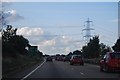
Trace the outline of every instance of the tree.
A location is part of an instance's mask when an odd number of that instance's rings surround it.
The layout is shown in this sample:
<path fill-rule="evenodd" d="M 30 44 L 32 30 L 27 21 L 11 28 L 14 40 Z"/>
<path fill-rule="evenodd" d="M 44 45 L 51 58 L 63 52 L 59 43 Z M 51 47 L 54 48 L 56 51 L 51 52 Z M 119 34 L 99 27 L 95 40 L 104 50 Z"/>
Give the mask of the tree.
<path fill-rule="evenodd" d="M 38 50 L 38 53 L 39 57 L 42 57 L 43 53 Z"/>
<path fill-rule="evenodd" d="M 112 46 L 113 50 L 116 51 L 120 51 L 120 38 L 118 39 L 117 40 L 114 46 Z"/>
<path fill-rule="evenodd" d="M 88 48 L 88 46 L 83 46 L 82 50 L 81 50 L 83 54 L 83 55 L 85 58 L 89 58 L 90 56 Z"/>
<path fill-rule="evenodd" d="M 82 55 L 82 52 L 78 50 L 74 51 L 73 50 L 73 55 Z"/>
<path fill-rule="evenodd" d="M 11 38 L 10 38 L 9 42 L 11 43 L 11 47 L 12 45 L 20 54 L 27 55 L 28 52 L 27 51 L 25 48 L 29 45 L 29 41 L 22 36 L 16 35 L 14 36 Z"/>
<path fill-rule="evenodd" d="M 11 25 L 7 25 L 6 30 L 3 30 L 2 35 L 2 45 L 3 57 L 8 56 L 16 57 L 16 55 L 17 53 L 25 55 L 26 53 L 27 55 L 27 50 L 25 48 L 29 45 L 29 41 L 22 36 L 16 35 L 17 28 L 13 29 Z"/>
<path fill-rule="evenodd" d="M 100 55 L 103 56 L 107 53 L 105 52 L 110 52 L 111 50 L 111 48 L 110 47 L 105 45 L 106 44 L 101 43 L 100 46 Z"/>
<path fill-rule="evenodd" d="M 69 54 L 66 55 L 69 56 L 73 55 L 71 51 Z"/>
<path fill-rule="evenodd" d="M 2 8 L 0 11 L 0 32 L 2 32 L 3 28 L 4 27 L 5 27 L 7 23 L 6 19 L 7 17 L 3 8 L 3 6 L 1 6 Z"/>
<path fill-rule="evenodd" d="M 2 35 L 2 41 L 5 41 L 3 42 L 8 41 L 9 41 L 9 39 L 16 35 L 17 28 L 13 29 L 11 25 L 7 25 L 6 30 L 3 30 Z"/>
<path fill-rule="evenodd" d="M 91 40 L 90 38 L 90 42 L 86 45 L 88 46 L 83 46 L 82 51 L 82 52 L 84 56 L 84 57 L 89 58 L 95 58 L 99 57 L 100 51 L 99 38 L 99 36 L 97 36 L 93 37 Z"/>

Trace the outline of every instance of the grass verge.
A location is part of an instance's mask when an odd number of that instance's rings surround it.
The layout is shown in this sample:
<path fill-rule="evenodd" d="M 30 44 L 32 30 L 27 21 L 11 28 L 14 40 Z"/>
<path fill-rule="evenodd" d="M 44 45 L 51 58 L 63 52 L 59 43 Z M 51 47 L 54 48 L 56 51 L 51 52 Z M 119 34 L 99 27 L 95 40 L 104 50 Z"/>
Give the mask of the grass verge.
<path fill-rule="evenodd" d="M 9 76 L 19 72 L 25 69 L 34 65 L 38 63 L 42 63 L 43 59 L 44 58 L 36 56 L 34 57 L 19 55 L 17 55 L 17 58 L 8 57 L 4 58 L 3 57 L 2 64 L 2 76 L 3 78 L 7 78 Z"/>

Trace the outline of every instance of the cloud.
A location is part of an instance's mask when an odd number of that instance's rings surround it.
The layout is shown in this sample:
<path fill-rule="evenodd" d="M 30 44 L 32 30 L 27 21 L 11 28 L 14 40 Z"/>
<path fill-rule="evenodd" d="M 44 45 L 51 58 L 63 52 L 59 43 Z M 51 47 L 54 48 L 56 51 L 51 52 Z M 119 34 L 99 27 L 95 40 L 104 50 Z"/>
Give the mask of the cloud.
<path fill-rule="evenodd" d="M 53 46 L 57 43 L 56 42 L 53 38 L 52 40 L 44 40 L 44 41 L 39 43 L 39 46 L 45 47 L 48 46 Z"/>
<path fill-rule="evenodd" d="M 118 22 L 119 20 L 120 22 L 120 20 L 116 19 L 114 19 L 109 22 L 119 23 Z"/>
<path fill-rule="evenodd" d="M 24 17 L 19 15 L 15 10 L 11 10 L 7 11 L 4 11 L 2 15 L 4 17 L 0 19 L 0 23 L 2 20 L 3 23 L 8 24 L 11 22 L 13 22 L 24 19 Z"/>
<path fill-rule="evenodd" d="M 58 36 L 54 37 L 56 36 L 52 37 L 52 39 L 50 40 L 43 40 L 43 41 L 39 43 L 39 49 L 43 51 L 43 53 L 48 54 L 59 54 L 57 53 L 62 54 L 67 54 L 71 51 L 72 51 L 73 48 L 71 48 L 70 44 L 73 44 L 71 43 L 70 42 L 71 39 L 69 37 L 65 36 Z"/>
<path fill-rule="evenodd" d="M 70 48 L 68 47 L 66 47 L 65 50 L 66 53 L 69 53 L 70 52 Z"/>
<path fill-rule="evenodd" d="M 12 10 L 4 12 L 3 16 L 5 17 L 5 21 L 8 23 L 17 21 L 23 19 L 24 19 L 24 17 L 19 15 L 16 11 L 17 10 Z"/>
<path fill-rule="evenodd" d="M 44 31 L 40 28 L 33 28 L 25 27 L 21 27 L 23 28 L 19 28 L 17 32 L 18 35 L 23 35 L 27 37 L 32 37 L 39 36 L 43 35 Z"/>
<path fill-rule="evenodd" d="M 1 2 L 10 2 L 12 0 L 1 0 Z"/>
<path fill-rule="evenodd" d="M 7 18 L 10 22 L 14 21 L 18 21 L 19 20 L 24 19 L 24 17 L 18 14 L 15 10 L 12 10 L 8 12 L 12 14 Z"/>
<path fill-rule="evenodd" d="M 72 41 L 74 42 L 71 41 L 74 40 L 70 37 L 62 35 L 58 35 L 52 34 L 49 32 L 44 31 L 42 28 L 38 27 L 32 27 L 34 28 L 26 27 L 21 27 L 23 28 L 18 28 L 17 34 L 22 35 L 30 41 L 28 42 L 32 45 L 37 45 L 40 51 L 41 51 L 45 54 L 58 54 L 56 53 L 64 54 L 68 54 L 69 52 L 79 48 L 79 46 L 74 46 L 76 45 L 81 45 L 76 43 L 77 42 Z"/>
<path fill-rule="evenodd" d="M 2 6 L 2 10 L 0 11 L 0 15 L 2 15 L 2 17 L 0 17 L 0 23 L 3 23 L 3 25 L 6 25 L 12 22 L 13 22 L 24 19 L 24 17 L 20 15 L 15 11 L 17 10 L 9 10 L 9 6 L 11 5 L 11 0 L 1 0 L 0 2 L 3 2 L 0 4 L 2 4 L 1 8 Z"/>

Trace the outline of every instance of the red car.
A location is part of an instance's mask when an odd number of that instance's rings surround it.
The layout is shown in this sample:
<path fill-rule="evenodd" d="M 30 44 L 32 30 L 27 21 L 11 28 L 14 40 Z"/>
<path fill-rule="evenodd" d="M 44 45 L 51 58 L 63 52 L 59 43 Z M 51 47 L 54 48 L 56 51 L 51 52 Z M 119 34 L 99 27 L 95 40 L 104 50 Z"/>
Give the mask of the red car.
<path fill-rule="evenodd" d="M 73 55 L 70 60 L 70 65 L 77 64 L 84 65 L 84 63 L 83 59 L 81 55 Z"/>
<path fill-rule="evenodd" d="M 109 52 L 105 54 L 103 59 L 101 60 L 100 61 L 100 71 L 107 71 L 105 72 L 113 71 L 120 70 L 120 52 Z"/>

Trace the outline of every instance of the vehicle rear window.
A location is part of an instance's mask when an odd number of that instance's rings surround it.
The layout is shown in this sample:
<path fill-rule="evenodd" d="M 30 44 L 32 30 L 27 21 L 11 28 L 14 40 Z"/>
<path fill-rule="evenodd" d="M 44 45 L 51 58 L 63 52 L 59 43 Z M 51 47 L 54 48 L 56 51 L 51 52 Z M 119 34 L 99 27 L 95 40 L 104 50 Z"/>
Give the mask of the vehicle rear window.
<path fill-rule="evenodd" d="M 80 56 L 74 56 L 74 58 L 83 58 Z"/>
<path fill-rule="evenodd" d="M 119 58 L 120 60 L 120 53 L 110 53 L 112 59 L 113 58 Z"/>

